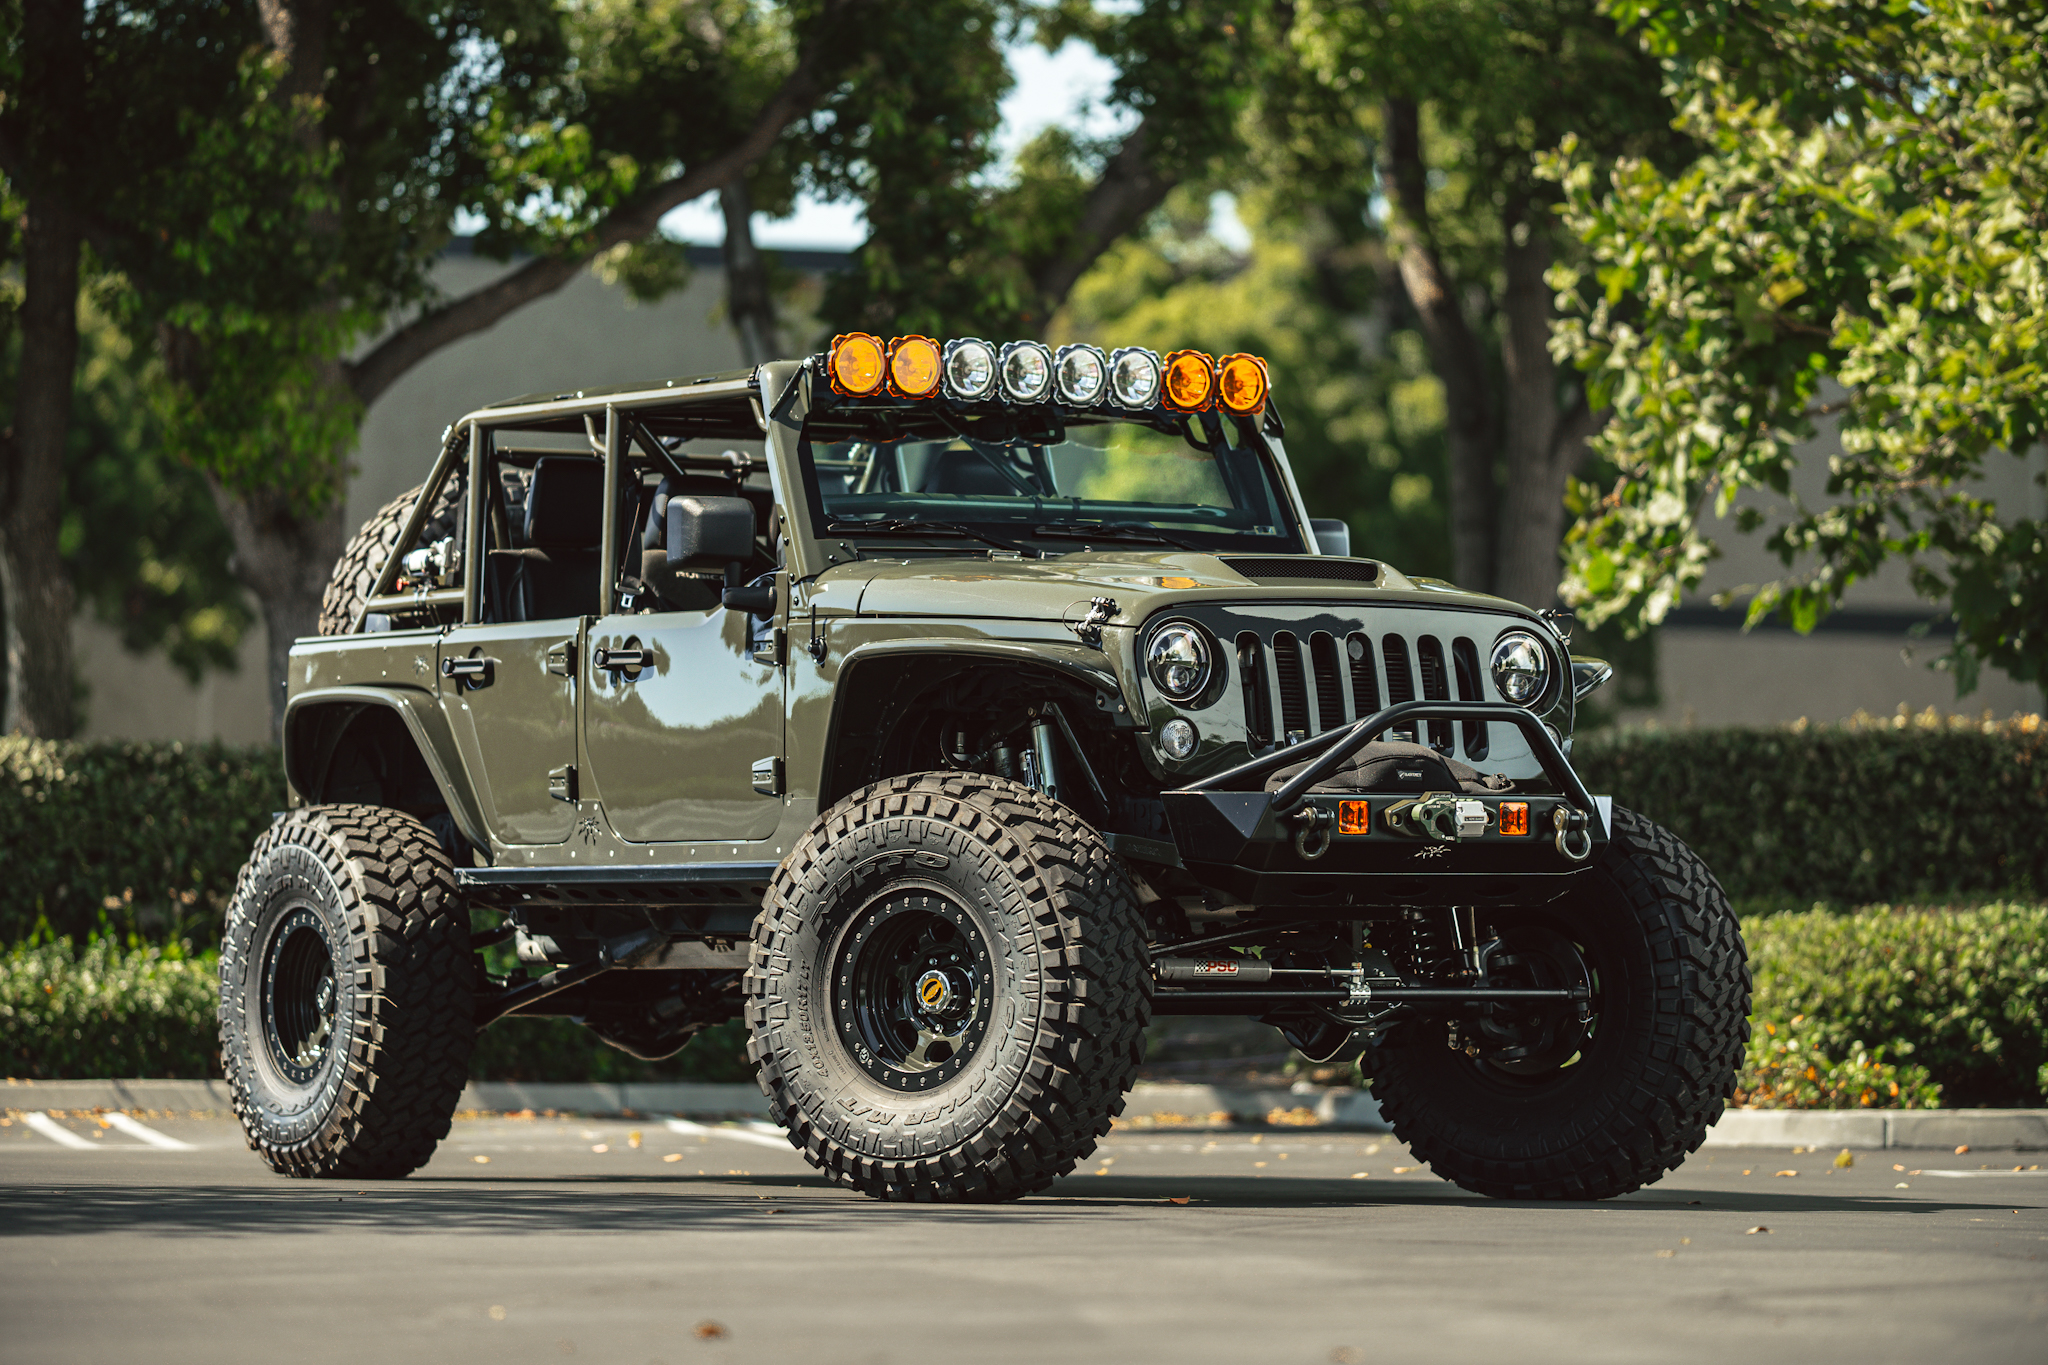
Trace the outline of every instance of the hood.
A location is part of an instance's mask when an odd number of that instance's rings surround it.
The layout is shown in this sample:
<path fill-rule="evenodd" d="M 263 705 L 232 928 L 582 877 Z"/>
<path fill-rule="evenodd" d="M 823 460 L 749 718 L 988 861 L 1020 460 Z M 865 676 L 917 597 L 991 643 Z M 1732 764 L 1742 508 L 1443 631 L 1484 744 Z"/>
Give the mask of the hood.
<path fill-rule="evenodd" d="M 1418 584 L 1388 566 L 1367 560 L 1314 556 L 1248 556 L 1179 551 L 1137 552 L 1121 550 L 1073 553 L 1032 560 L 970 556 L 906 559 L 871 559 L 835 567 L 825 576 L 834 581 L 862 580 L 857 610 L 860 615 L 1037 620 L 1077 619 L 1091 597 L 1111 597 L 1118 603 L 1115 624 L 1132 625 L 1173 604 L 1212 600 L 1322 600 L 1385 604 L 1406 600 L 1440 607 L 1460 598 L 1471 605 L 1497 605 L 1525 615 L 1524 609 L 1495 597 Z M 1356 577 L 1351 581 L 1333 581 L 1322 576 L 1343 565 Z M 1298 563 L 1305 571 L 1299 576 L 1274 571 Z M 1256 579 L 1230 566 L 1232 560 L 1260 574 Z"/>

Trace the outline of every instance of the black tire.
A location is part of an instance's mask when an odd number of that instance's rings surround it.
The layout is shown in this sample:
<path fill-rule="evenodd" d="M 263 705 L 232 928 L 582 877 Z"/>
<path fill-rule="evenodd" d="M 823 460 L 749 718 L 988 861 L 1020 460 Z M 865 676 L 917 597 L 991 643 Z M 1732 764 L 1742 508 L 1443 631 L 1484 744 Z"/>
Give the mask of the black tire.
<path fill-rule="evenodd" d="M 1041 1191 L 1090 1153 L 1120 1111 L 1142 1055 L 1151 1002 L 1144 923 L 1126 874 L 1099 835 L 1065 807 L 1013 782 L 962 772 L 898 777 L 855 792 L 819 818 L 779 869 L 757 926 L 745 984 L 751 1053 L 775 1118 L 812 1163 L 837 1182 L 884 1200 L 994 1201 Z M 925 1010 L 897 990 L 915 972 L 919 999 L 955 1013 L 914 1013 L 927 1027 L 884 1016 Z"/>
<path fill-rule="evenodd" d="M 1450 1049 L 1443 1021 L 1401 1025 L 1363 1061 L 1395 1135 L 1438 1175 L 1482 1194 L 1500 1198 L 1590 1200 L 1618 1196 L 1655 1181 L 1696 1149 L 1725 1108 L 1747 1040 L 1751 980 L 1736 917 L 1706 865 L 1673 835 L 1632 811 L 1614 810 L 1614 837 L 1578 892 L 1553 905 L 1495 916 L 1496 925 L 1519 924 L 1527 935 L 1559 934 L 1576 946 L 1593 977 L 1595 1015 L 1587 1029 L 1557 1046 L 1577 1055 L 1517 1074 Z"/>
<path fill-rule="evenodd" d="M 222 1061 L 233 1102 L 250 1145 L 275 1170 L 294 1177 L 398 1178 L 425 1164 L 447 1132 L 464 1086 L 474 1039 L 474 962 L 451 864 L 429 827 L 408 814 L 380 807 L 336 805 L 295 810 L 260 836 L 240 876 L 227 916 L 220 961 Z"/>
<path fill-rule="evenodd" d="M 411 511 L 425 485 L 419 486 L 390 501 L 364 523 L 342 550 L 323 595 L 317 630 L 323 636 L 349 633 L 380 572 L 393 553 Z M 444 483 L 418 539 L 408 550 L 460 534 L 465 474 L 458 469 Z"/>

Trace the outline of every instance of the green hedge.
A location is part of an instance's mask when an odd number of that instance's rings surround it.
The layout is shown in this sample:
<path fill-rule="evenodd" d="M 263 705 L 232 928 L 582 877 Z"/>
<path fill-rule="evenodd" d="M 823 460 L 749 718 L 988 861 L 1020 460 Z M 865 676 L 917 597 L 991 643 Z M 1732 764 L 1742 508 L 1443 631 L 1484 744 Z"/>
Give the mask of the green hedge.
<path fill-rule="evenodd" d="M 2036 715 L 1999 722 L 1937 719 L 1931 711 L 1916 718 L 1859 718 L 1840 726 L 1613 733 L 1578 743 L 1572 759 L 1590 789 L 1665 825 L 1697 851 L 1736 900 L 1772 899 L 1781 904 L 1860 904 L 2006 895 L 2032 898 L 2048 895 L 2048 729 Z"/>
<path fill-rule="evenodd" d="M 68 941 L 16 946 L 0 955 L 0 1075 L 30 1079 L 153 1078 L 218 1078 L 218 961 L 215 952 L 194 953 L 188 945 L 127 947 L 103 938 L 78 949 Z M 677 1056 L 647 1063 L 610 1047 L 571 1020 L 539 1018 L 506 1020 L 485 1031 L 471 1060 L 474 1079 L 564 1081 L 748 1081 L 754 1073 L 745 1056 L 745 1028 L 737 1021 L 706 1030 Z"/>
<path fill-rule="evenodd" d="M 166 744 L 112 744 L 39 741 L 0 736 L 0 944 L 38 938 L 142 935 L 156 942 L 215 944 L 225 906 L 252 841 L 286 799 L 276 750 Z"/>
<path fill-rule="evenodd" d="M 1744 920 L 1755 984 L 1752 1036 L 1739 1101 L 1772 1107 L 1922 1106 L 1938 1102 L 1941 1107 L 2036 1106 L 2048 1102 L 2048 905 L 1992 904 L 1972 909 L 1896 909 L 1881 905 L 1846 914 L 1820 909 Z"/>

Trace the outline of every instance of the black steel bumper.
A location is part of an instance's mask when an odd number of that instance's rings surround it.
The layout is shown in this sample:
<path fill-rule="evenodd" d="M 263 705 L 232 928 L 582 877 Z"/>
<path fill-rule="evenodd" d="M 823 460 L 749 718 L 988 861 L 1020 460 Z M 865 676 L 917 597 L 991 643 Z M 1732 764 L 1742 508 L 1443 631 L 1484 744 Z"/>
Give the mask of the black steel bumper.
<path fill-rule="evenodd" d="M 1604 814 L 1539 720 L 1523 708 L 1497 703 L 1411 702 L 1386 708 L 1355 723 L 1162 796 L 1181 864 L 1201 881 L 1256 905 L 1338 910 L 1353 906 L 1395 904 L 1469 904 L 1553 898 L 1592 863 L 1608 836 Z M 1388 807 L 1415 799 L 1412 793 L 1316 793 L 1310 790 L 1386 729 L 1418 719 L 1490 721 L 1513 725 L 1525 736 L 1555 794 L 1460 795 L 1485 809 L 1484 831 L 1447 841 L 1389 827 L 1384 817 Z M 1275 792 L 1240 789 L 1313 755 L 1315 762 Z M 1502 806 L 1520 805 L 1508 827 L 1526 827 L 1526 834 L 1503 834 Z"/>

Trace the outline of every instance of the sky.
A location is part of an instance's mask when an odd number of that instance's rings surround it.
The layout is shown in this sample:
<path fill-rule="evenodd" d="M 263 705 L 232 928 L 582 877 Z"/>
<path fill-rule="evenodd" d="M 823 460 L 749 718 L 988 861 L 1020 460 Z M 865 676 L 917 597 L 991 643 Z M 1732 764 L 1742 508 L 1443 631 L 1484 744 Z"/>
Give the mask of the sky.
<path fill-rule="evenodd" d="M 1028 40 L 1009 49 L 1007 57 L 1016 84 L 1001 106 L 1002 125 L 997 138 L 1005 165 L 1041 130 L 1055 124 L 1073 127 L 1088 136 L 1110 136 L 1124 131 L 1129 119 L 1103 107 L 1116 73 L 1113 64 L 1083 42 L 1071 38 L 1053 53 Z M 757 214 L 752 222 L 757 245 L 777 249 L 853 249 L 866 238 L 865 216 L 857 205 L 800 200 L 793 215 L 779 220 Z M 724 226 L 714 193 L 681 206 L 662 219 L 662 227 L 671 238 L 712 246 L 723 241 Z M 1251 244 L 1228 195 L 1217 195 L 1213 201 L 1211 231 L 1226 244 L 1242 251 Z"/>

